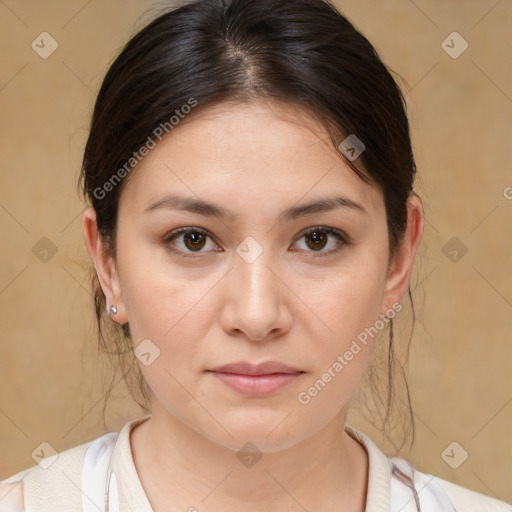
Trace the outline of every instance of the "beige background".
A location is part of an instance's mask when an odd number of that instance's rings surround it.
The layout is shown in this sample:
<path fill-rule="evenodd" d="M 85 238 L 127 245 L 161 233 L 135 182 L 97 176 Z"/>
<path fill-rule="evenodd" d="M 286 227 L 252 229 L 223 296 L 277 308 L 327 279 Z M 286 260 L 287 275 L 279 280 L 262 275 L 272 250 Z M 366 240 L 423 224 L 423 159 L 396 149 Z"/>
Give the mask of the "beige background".
<path fill-rule="evenodd" d="M 426 204 L 426 234 L 415 268 L 412 286 L 418 317 L 412 343 L 409 381 L 416 415 L 417 439 L 412 451 L 402 451 L 422 470 L 503 500 L 512 501 L 512 382 L 511 331 L 512 295 L 511 263 L 512 175 L 512 63 L 512 2 L 501 0 L 394 0 L 390 1 L 340 0 L 337 5 L 374 45 L 385 62 L 404 78 L 419 174 L 416 188 Z M 0 310 L 1 332 L 0 379 L 0 479 L 33 465 L 32 451 L 45 440 L 59 452 L 105 433 L 100 420 L 108 376 L 104 358 L 97 356 L 93 308 L 86 278 L 88 257 L 83 243 L 80 220 L 84 206 L 74 189 L 94 99 L 108 65 L 123 43 L 151 17 L 155 2 L 136 0 L 59 0 L 44 2 L 33 0 L 0 0 L 1 65 L 0 69 L 1 149 L 0 227 L 3 245 L 0 258 Z M 127 421 L 142 414 L 120 382 L 114 387 L 107 415 L 108 430 L 117 430 Z M 45 30 L 58 42 L 58 50 L 44 60 L 31 47 L 31 42 Z M 457 59 L 447 55 L 441 43 L 456 30 L 470 45 Z M 45 264 L 32 251 L 44 236 L 51 240 L 58 250 Z M 386 445 L 377 431 L 355 411 L 348 422 L 369 434 L 384 449 Z M 464 448 L 470 456 L 455 470 L 440 455 L 455 440 L 459 445 L 452 454 L 458 461 Z M 455 246 L 445 246 L 455 236 Z"/>

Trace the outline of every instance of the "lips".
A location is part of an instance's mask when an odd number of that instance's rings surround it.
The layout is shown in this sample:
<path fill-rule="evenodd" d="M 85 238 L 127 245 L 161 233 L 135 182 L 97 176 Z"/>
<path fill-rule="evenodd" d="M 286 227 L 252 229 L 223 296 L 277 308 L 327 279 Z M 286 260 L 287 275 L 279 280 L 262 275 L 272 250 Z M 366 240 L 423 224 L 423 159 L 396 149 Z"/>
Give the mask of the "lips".
<path fill-rule="evenodd" d="M 286 387 L 296 380 L 305 372 L 296 368 L 274 361 L 270 361 L 255 365 L 247 362 L 240 362 L 232 363 L 217 367 L 212 370 L 207 370 L 221 382 L 233 390 L 248 397 L 257 398 L 261 398 L 269 396 Z"/>

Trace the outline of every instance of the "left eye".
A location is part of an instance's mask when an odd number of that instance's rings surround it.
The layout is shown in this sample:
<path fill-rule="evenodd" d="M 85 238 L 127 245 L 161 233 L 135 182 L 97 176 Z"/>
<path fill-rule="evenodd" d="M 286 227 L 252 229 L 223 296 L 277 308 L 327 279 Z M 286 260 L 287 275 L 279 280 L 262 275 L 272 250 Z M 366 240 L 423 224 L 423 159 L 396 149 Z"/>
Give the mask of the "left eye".
<path fill-rule="evenodd" d="M 193 253 L 208 252 L 208 250 L 215 250 L 216 245 L 206 231 L 198 228 L 186 227 L 177 230 L 166 237 L 165 242 L 171 251 L 181 256 L 189 258 L 194 258 Z M 323 253 L 334 253 L 340 250 L 342 246 L 348 244 L 347 238 L 341 233 L 331 228 L 316 227 L 309 229 L 301 234 L 298 240 L 306 239 L 306 248 L 301 250 L 308 252 Z M 183 246 L 179 248 L 178 244 L 174 244 L 174 239 L 183 238 Z M 329 245 L 329 237 L 335 241 L 330 244 L 333 248 L 326 250 L 321 250 Z M 207 240 L 211 241 L 212 247 L 208 248 Z"/>
<path fill-rule="evenodd" d="M 339 232 L 329 228 L 316 227 L 310 229 L 302 234 L 299 240 L 306 239 L 306 251 L 311 252 L 334 253 L 341 249 L 341 246 L 348 244 L 346 238 Z M 330 245 L 334 245 L 333 249 L 322 251 L 323 248 L 328 244 L 330 236 L 335 238 L 335 242 Z"/>

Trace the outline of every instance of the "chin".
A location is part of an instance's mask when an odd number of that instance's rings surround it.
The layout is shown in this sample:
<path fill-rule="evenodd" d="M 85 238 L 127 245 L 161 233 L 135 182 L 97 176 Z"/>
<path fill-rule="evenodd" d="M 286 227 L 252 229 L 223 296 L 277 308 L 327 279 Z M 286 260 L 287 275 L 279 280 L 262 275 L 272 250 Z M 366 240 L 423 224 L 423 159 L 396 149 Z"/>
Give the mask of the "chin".
<path fill-rule="evenodd" d="M 229 434 L 220 427 L 213 431 L 202 432 L 202 435 L 215 443 L 237 452 L 239 452 L 248 443 L 252 443 L 261 453 L 269 453 L 278 452 L 291 447 L 300 442 L 299 433 L 290 430 L 291 424 L 288 424 L 286 429 L 283 428 L 283 420 L 286 416 L 286 414 L 275 415 L 275 411 L 271 414 L 265 415 L 264 413 L 256 412 L 252 415 L 249 413 L 243 413 L 243 419 L 239 421 L 227 421 L 226 417 L 222 424 Z M 303 438 L 308 436 L 303 433 Z"/>

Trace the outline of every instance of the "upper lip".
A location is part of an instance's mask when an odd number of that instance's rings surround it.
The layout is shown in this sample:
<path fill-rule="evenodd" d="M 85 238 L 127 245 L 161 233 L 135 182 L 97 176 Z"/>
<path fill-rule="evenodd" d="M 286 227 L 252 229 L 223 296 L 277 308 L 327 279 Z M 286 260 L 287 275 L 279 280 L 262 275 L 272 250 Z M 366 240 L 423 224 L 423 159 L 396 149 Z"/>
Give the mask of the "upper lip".
<path fill-rule="evenodd" d="M 258 364 L 255 365 L 245 361 L 236 362 L 217 367 L 209 371 L 238 374 L 251 375 L 267 375 L 277 373 L 302 373 L 302 371 L 298 369 L 276 361 L 269 361 Z"/>

